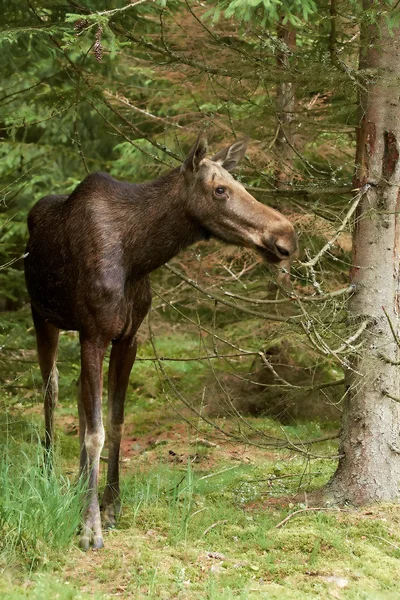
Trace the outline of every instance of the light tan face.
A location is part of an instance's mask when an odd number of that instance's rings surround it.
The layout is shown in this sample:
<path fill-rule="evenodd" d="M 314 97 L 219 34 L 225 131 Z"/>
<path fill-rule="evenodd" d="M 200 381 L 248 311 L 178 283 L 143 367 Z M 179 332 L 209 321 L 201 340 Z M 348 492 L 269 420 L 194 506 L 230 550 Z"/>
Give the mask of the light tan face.
<path fill-rule="evenodd" d="M 258 202 L 244 187 L 241 183 L 234 179 L 225 166 L 232 170 L 243 155 L 246 147 L 246 142 L 237 142 L 218 153 L 211 160 L 200 155 L 191 173 L 191 188 L 189 209 L 193 217 L 213 236 L 226 242 L 255 249 L 266 261 L 277 263 L 291 258 L 297 253 L 297 239 L 293 226 L 287 218 L 277 211 Z M 191 166 L 196 155 L 189 155 Z"/>
<path fill-rule="evenodd" d="M 213 198 L 218 216 L 214 225 L 214 230 L 219 230 L 219 234 L 227 241 L 229 237 L 232 242 L 256 249 L 265 258 L 274 262 L 287 259 L 294 254 L 297 249 L 297 241 L 293 226 L 284 216 L 277 211 L 260 203 L 237 181 L 220 164 L 207 159 L 203 159 L 206 176 L 204 183 L 209 195 Z"/>

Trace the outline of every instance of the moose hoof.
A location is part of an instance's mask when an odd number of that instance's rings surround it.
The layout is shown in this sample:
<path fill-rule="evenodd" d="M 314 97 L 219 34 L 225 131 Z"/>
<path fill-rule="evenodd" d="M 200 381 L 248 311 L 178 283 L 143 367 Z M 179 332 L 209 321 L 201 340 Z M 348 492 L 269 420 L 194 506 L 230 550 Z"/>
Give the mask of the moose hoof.
<path fill-rule="evenodd" d="M 117 528 L 116 527 L 116 514 L 118 514 L 117 510 L 115 509 L 114 505 L 108 505 L 103 508 L 102 515 L 102 519 L 103 529 L 108 530 Z"/>
<path fill-rule="evenodd" d="M 85 552 L 89 550 L 90 548 L 90 540 L 89 536 L 82 536 L 79 541 L 79 548 L 83 551 Z"/>
<path fill-rule="evenodd" d="M 104 545 L 103 538 L 100 536 L 95 536 L 93 540 L 92 550 L 98 550 L 104 547 Z"/>
<path fill-rule="evenodd" d="M 98 550 L 104 547 L 103 537 L 99 536 L 90 537 L 87 535 L 85 535 L 80 537 L 79 543 L 79 547 L 82 551 L 86 552 L 91 548 L 94 550 Z"/>

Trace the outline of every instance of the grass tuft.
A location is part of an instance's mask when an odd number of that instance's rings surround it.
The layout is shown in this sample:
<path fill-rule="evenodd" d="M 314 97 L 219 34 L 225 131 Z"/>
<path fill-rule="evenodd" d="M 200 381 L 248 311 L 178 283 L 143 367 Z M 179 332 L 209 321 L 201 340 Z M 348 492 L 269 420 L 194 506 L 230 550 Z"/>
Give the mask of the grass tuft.
<path fill-rule="evenodd" d="M 37 435 L 33 435 L 30 443 L 21 448 L 21 444 L 17 445 L 13 440 L 9 439 L 0 463 L 0 479 L 2 483 L 0 489 L 0 564 L 7 565 L 21 562 L 32 570 L 58 559 L 63 549 L 68 547 L 80 523 L 83 503 L 84 485 L 81 483 L 73 484 L 64 476 L 59 474 L 45 462 L 43 448 Z"/>

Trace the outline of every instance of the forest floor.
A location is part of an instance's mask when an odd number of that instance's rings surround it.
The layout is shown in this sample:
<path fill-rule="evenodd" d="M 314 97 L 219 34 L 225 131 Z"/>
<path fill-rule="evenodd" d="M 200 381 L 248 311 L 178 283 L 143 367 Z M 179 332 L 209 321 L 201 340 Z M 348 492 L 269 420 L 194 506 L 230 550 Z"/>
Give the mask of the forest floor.
<path fill-rule="evenodd" d="M 324 486 L 336 468 L 336 442 L 330 441 L 314 445 L 313 452 L 323 457 L 311 460 L 291 450 L 257 448 L 246 443 L 230 442 L 217 437 L 210 427 L 208 434 L 200 436 L 192 427 L 176 417 L 175 407 L 156 394 L 156 379 L 142 362 L 130 387 L 122 457 L 122 515 L 117 529 L 105 534 L 105 549 L 83 553 L 77 546 L 75 518 L 79 519 L 79 510 L 66 500 L 72 496 L 77 475 L 78 450 L 77 417 L 73 396 L 77 372 L 76 339 L 68 334 L 62 344 L 60 370 L 64 380 L 57 416 L 56 477 L 65 483 L 46 485 L 37 433 L 42 412 L 37 385 L 39 381 L 35 360 L 33 336 L 22 351 L 19 333 L 26 332 L 27 316 L 23 314 L 9 328 L 3 327 L 5 354 L 3 365 L 4 409 L 0 424 L 3 461 L 0 494 L 0 598 L 38 600 L 46 599 L 73 600 L 95 598 L 207 599 L 211 600 L 250 599 L 308 600 L 322 598 L 380 600 L 400 599 L 400 506 L 385 504 L 359 509 L 313 504 L 312 492 Z M 327 432 L 317 423 L 278 426 L 292 437 L 317 437 Z M 269 419 L 260 417 L 251 421 L 267 431 L 277 426 Z M 62 501 L 68 516 L 60 532 L 56 527 L 63 517 L 57 510 Z M 196 378 L 193 370 L 181 373 L 180 383 Z M 154 391 L 153 397 L 145 396 L 141 384 Z M 13 494 L 6 488 L 18 479 Z M 219 418 L 219 424 L 229 425 L 229 419 Z M 102 465 L 104 486 L 105 451 Z M 27 473 L 35 474 L 27 483 Z"/>

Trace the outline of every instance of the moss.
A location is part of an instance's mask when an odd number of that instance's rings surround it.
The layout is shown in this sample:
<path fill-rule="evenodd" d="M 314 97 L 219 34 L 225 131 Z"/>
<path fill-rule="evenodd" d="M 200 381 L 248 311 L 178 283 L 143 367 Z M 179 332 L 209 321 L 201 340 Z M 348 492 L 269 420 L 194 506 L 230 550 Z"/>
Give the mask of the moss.
<path fill-rule="evenodd" d="M 102 552 L 84 554 L 70 544 L 70 550 L 35 563 L 36 573 L 24 573 L 24 563 L 20 561 L 8 581 L 5 572 L 0 580 L 0 597 L 40 600 L 46 589 L 61 600 L 114 597 L 117 593 L 122 598 L 255 599 L 303 600 L 336 597 L 346 600 L 390 600 L 398 597 L 397 582 L 400 575 L 400 506 L 386 505 L 357 510 L 306 511 L 293 516 L 277 530 L 276 525 L 297 510 L 306 508 L 308 494 L 328 481 L 336 467 L 336 460 L 326 459 L 308 460 L 287 450 L 261 449 L 249 445 L 216 440 L 217 446 L 203 446 L 196 441 L 199 434 L 186 425 L 177 424 L 176 412 L 165 400 L 154 363 L 145 361 L 137 363 L 128 394 L 126 429 L 141 449 L 135 453 L 127 452 L 128 461 L 123 463 L 123 510 L 118 529 L 107 534 Z M 10 410 L 3 414 L 1 445 L 10 448 L 9 439 L 15 440 L 13 448 L 29 456 L 42 418 L 39 370 L 35 362 L 34 343 L 27 311 L 22 311 L 12 326 L 7 320 L 2 331 L 18 360 L 7 363 L 7 378 L 26 387 L 6 391 L 5 400 Z M 56 414 L 57 469 L 74 475 L 77 471 L 79 446 L 76 430 L 77 414 L 75 400 L 79 363 L 79 353 L 75 334 L 65 334 L 60 341 L 60 404 Z M 198 387 L 201 391 L 206 371 L 201 363 L 187 362 L 168 365 L 168 372 L 175 382 L 192 396 Z M 157 343 L 160 354 L 197 355 L 199 349 L 197 337 L 184 334 L 173 336 L 159 334 Z M 292 439 L 320 437 L 327 429 L 318 423 L 291 423 L 282 430 Z M 268 417 L 248 417 L 246 422 L 263 436 L 281 436 L 282 425 Z M 336 455 L 336 441 L 328 441 L 312 447 L 319 456 Z M 222 418 L 216 421 L 222 427 L 239 433 L 238 423 L 234 419 Z M 201 424 L 202 436 L 212 440 L 215 433 L 211 426 Z M 141 357 L 152 357 L 152 349 L 146 342 L 141 348 Z M 338 578 L 346 582 L 343 588 L 337 586 Z"/>

